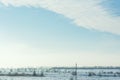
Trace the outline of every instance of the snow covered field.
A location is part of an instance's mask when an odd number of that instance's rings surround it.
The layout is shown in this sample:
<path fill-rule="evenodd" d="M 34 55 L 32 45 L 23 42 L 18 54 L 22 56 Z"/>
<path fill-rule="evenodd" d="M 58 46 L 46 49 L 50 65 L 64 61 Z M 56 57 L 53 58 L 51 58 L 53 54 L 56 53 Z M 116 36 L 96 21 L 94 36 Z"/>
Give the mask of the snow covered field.
<path fill-rule="evenodd" d="M 10 77 L 4 76 L 0 76 L 0 80 L 70 80 L 70 78 L 68 77 Z M 79 76 L 77 80 L 120 80 L 120 77 L 89 77 L 81 76 L 80 78 Z"/>
<path fill-rule="evenodd" d="M 43 69 L 45 70 L 41 69 L 44 70 L 42 71 L 44 74 L 44 76 L 40 77 L 42 76 L 17 76 L 19 75 L 15 76 L 9 76 L 3 75 L 5 76 L 1 75 L 0 77 L 0 80 L 75 80 L 75 78 L 76 76 L 71 73 L 75 71 L 75 69 Z M 78 69 L 77 72 L 77 80 L 120 80 L 120 69 Z M 40 69 L 36 69 L 39 71 L 37 72 L 36 70 L 37 75 L 38 74 L 39 74 L 38 72 L 42 70 Z M 4 70 L 4 73 L 6 73 L 10 70 Z M 20 69 L 22 70 L 23 73 L 24 71 L 24 69 Z M 13 73 L 16 71 L 15 69 Z M 28 72 L 29 74 L 29 70 L 27 70 Z M 32 72 L 32 69 L 31 70 Z"/>

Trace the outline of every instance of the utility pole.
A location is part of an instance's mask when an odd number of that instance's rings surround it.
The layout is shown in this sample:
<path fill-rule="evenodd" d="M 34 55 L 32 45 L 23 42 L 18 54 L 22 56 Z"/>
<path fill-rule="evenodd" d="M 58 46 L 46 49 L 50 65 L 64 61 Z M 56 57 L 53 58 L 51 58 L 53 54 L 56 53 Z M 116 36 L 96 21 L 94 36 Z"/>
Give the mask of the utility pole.
<path fill-rule="evenodd" d="M 75 80 L 77 80 L 77 62 L 75 65 Z"/>

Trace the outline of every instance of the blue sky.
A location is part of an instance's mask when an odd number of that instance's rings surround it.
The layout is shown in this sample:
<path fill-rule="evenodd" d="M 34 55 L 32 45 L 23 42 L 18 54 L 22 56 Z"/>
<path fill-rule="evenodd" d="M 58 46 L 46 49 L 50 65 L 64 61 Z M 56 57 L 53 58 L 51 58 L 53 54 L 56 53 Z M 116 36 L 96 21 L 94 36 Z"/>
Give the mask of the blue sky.
<path fill-rule="evenodd" d="M 85 0 L 87 1 L 81 0 L 66 0 L 62 1 L 58 0 L 54 1 L 50 0 L 16 0 L 18 1 L 12 0 L 0 0 L 0 66 L 3 67 L 16 67 L 39 66 L 73 66 L 76 62 L 80 66 L 120 66 L 119 62 L 120 60 L 120 22 L 120 8 L 119 4 L 120 0 L 95 0 L 97 1 L 91 0 Z"/>

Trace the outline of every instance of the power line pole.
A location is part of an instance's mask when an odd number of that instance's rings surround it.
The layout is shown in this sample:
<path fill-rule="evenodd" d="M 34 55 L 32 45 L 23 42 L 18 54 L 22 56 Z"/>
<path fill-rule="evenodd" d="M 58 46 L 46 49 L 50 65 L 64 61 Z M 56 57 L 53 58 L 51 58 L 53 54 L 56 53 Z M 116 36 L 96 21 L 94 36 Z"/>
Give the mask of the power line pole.
<path fill-rule="evenodd" d="M 77 80 L 77 62 L 75 65 L 75 80 Z"/>

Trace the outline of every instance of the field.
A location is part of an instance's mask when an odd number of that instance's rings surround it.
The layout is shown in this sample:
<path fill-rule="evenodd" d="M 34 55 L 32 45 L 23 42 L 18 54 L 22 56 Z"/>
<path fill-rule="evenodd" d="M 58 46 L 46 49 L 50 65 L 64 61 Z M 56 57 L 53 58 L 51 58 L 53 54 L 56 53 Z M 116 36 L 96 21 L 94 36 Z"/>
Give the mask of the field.
<path fill-rule="evenodd" d="M 73 68 L 67 68 L 69 69 L 65 68 L 22 68 L 20 69 L 0 69 L 0 80 L 77 80 L 75 79 L 80 80 L 120 80 L 120 69 L 95 69 L 97 68 L 93 69 L 95 68 L 89 69 L 77 69 L 77 74 L 75 74 L 76 70 Z"/>

